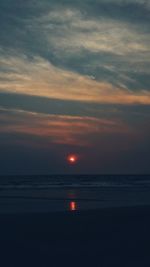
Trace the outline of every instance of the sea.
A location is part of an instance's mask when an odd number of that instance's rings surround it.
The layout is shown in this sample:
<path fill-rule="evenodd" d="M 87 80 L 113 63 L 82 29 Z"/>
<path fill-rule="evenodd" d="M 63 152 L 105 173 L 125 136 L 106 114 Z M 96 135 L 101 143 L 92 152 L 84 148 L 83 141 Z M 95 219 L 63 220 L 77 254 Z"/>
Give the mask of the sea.
<path fill-rule="evenodd" d="M 19 175 L 15 176 L 0 176 L 0 213 L 36 212 L 60 212 L 64 211 L 73 212 L 88 210 L 93 210 L 103 208 L 150 205 L 150 175 L 34 175 L 28 176 Z"/>

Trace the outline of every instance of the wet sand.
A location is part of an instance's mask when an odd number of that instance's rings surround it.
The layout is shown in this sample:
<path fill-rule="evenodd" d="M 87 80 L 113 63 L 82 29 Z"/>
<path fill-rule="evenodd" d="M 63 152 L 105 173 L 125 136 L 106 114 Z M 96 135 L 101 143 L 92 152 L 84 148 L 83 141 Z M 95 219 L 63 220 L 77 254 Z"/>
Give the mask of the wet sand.
<path fill-rule="evenodd" d="M 29 266 L 39 266 L 43 267 L 48 266 L 97 266 L 116 266 L 120 267 L 127 266 L 150 266 L 150 206 L 141 207 L 107 208 L 94 211 L 83 211 L 40 213 L 16 213 L 0 214 L 0 266 L 4 267 Z"/>

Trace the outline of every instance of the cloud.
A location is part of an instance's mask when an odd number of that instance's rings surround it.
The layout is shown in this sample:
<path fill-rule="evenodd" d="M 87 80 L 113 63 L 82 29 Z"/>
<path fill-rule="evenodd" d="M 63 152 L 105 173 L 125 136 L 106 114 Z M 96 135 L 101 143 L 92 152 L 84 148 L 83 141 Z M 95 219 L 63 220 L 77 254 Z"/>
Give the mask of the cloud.
<path fill-rule="evenodd" d="M 104 119 L 106 118 L 97 119 L 93 117 L 79 116 L 73 117 L 69 116 L 49 115 L 38 114 L 33 112 L 25 112 L 21 110 L 14 110 L 0 109 L 0 143 L 2 152 L 1 155 L 2 169 L 4 173 L 10 172 L 12 175 L 11 169 L 15 174 L 19 169 L 20 173 L 35 171 L 35 173 L 52 173 L 56 172 L 63 173 L 69 172 L 66 166 L 66 155 L 71 151 L 78 154 L 81 160 L 75 169 L 77 173 L 124 173 L 135 173 L 148 172 L 149 168 L 148 160 L 149 150 L 149 127 L 144 123 L 138 124 L 136 128 L 133 124 L 129 127 L 123 120 L 113 119 Z M 7 167 L 9 161 L 9 170 Z M 42 171 L 40 166 L 43 166 Z"/>
<path fill-rule="evenodd" d="M 125 22 L 111 18 L 99 17 L 91 18 L 79 10 L 75 9 L 63 8 L 55 9 L 49 12 L 49 13 L 38 18 L 35 18 L 29 21 L 26 26 L 32 31 L 38 30 L 38 31 L 42 32 L 45 40 L 58 54 L 62 51 L 67 54 L 74 53 L 80 53 L 83 48 L 91 52 L 110 52 L 117 55 L 123 55 L 125 56 L 131 53 L 138 54 L 149 52 L 149 44 L 150 38 L 143 31 L 139 31 L 139 27 L 135 25 L 128 23 L 128 21 Z"/>
<path fill-rule="evenodd" d="M 27 112 L 20 110 L 9 110 L 2 108 L 0 110 L 0 118 L 1 128 L 0 133 L 4 133 L 6 134 L 11 133 L 27 135 L 36 136 L 47 139 L 47 144 L 49 143 L 73 145 L 82 146 L 87 146 L 92 145 L 93 142 L 91 136 L 93 135 L 98 138 L 101 135 L 107 134 L 118 133 L 127 134 L 132 131 L 129 127 L 119 120 L 115 119 L 113 120 L 102 118 L 98 118 L 90 117 L 82 116 L 84 117 L 77 116 L 53 115 L 46 115 L 38 113 L 31 112 Z"/>
<path fill-rule="evenodd" d="M 49 61 L 44 59 L 40 57 L 37 57 L 30 59 L 24 55 L 15 57 L 13 56 L 1 57 L 0 60 L 1 66 L 3 66 L 4 70 L 0 75 L 1 80 L 0 89 L 1 92 L 7 92 L 39 96 L 68 100 L 91 102 L 115 104 L 150 104 L 150 92 L 142 90 L 137 93 L 121 88 L 117 88 L 106 82 L 99 82 L 90 77 L 81 75 L 73 72 L 58 68 L 52 65 Z"/>
<path fill-rule="evenodd" d="M 150 52 L 149 45 L 150 41 L 149 32 L 149 1 L 121 1 L 117 0 L 109 1 L 93 1 L 92 5 L 89 1 L 78 2 L 66 1 L 45 1 L 41 3 L 41 1 L 22 2 L 15 0 L 13 5 L 9 3 L 9 9 L 7 5 L 1 12 L 0 20 L 1 26 L 1 49 L 0 53 L 3 57 L 5 53 L 12 54 L 27 55 L 30 59 L 35 58 L 41 58 L 52 63 L 55 67 L 91 77 L 98 81 L 109 83 L 116 87 L 123 87 L 134 91 L 149 90 L 150 77 Z M 16 6 L 15 10 L 13 6 Z"/>
<path fill-rule="evenodd" d="M 145 6 L 148 7 L 150 6 L 150 4 L 149 0 L 145 1 L 146 0 L 103 0 L 100 2 L 115 3 L 124 5 L 133 3 L 134 4 L 140 4 Z"/>
<path fill-rule="evenodd" d="M 0 7 L 0 97 L 1 114 L 0 119 L 0 141 L 2 149 L 1 160 L 8 171 L 8 165 L 15 170 L 30 169 L 23 166 L 27 160 L 32 170 L 32 163 L 37 171 L 37 165 L 43 164 L 45 173 L 45 161 L 47 160 L 47 172 L 61 170 L 63 174 L 66 170 L 66 161 L 63 169 L 61 169 L 62 159 L 68 150 L 73 149 L 87 155 L 85 162 L 79 166 L 78 172 L 90 170 L 94 172 L 121 171 L 127 172 L 131 170 L 149 170 L 149 134 L 148 123 L 150 115 L 150 39 L 149 34 L 150 14 L 150 1 L 140 0 L 78 0 L 74 1 L 62 0 L 58 1 L 50 0 L 13 0 L 1 0 Z M 56 159 L 60 156 L 59 166 Z M 22 156 L 22 165 L 18 164 Z M 35 160 L 40 154 L 40 160 Z M 25 160 L 23 154 L 26 150 Z M 8 163 L 8 155 L 11 155 Z M 52 163 L 49 162 L 49 154 Z"/>
<path fill-rule="evenodd" d="M 1 30 L 1 39 L 0 44 L 4 51 L 0 51 L 2 55 L 7 54 L 11 54 L 10 50 L 12 49 L 15 55 L 20 54 L 26 55 L 30 58 L 42 58 L 52 63 L 55 67 L 91 77 L 99 81 L 109 83 L 116 87 L 123 87 L 128 89 L 137 91 L 142 90 L 149 90 L 150 76 L 150 59 L 149 14 L 149 1 L 135 0 L 124 1 L 120 0 L 98 1 L 93 1 L 92 4 L 87 0 L 74 2 L 65 0 L 57 2 L 51 1 L 26 1 L 26 2 L 15 0 L 12 5 L 2 2 L 1 7 L 5 6 L 2 10 L 0 16 Z"/>

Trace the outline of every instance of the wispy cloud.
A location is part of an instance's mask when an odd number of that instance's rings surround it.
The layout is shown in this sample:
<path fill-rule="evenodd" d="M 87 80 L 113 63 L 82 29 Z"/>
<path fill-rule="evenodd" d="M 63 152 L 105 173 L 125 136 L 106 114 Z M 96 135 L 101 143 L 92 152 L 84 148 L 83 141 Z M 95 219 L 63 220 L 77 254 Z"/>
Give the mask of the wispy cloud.
<path fill-rule="evenodd" d="M 104 82 L 99 82 L 94 80 L 90 77 L 77 74 L 77 73 L 58 68 L 54 66 L 48 61 L 43 59 L 44 58 L 37 57 L 33 59 L 30 59 L 25 56 L 16 57 L 0 58 L 1 64 L 5 70 L 5 67 L 7 70 L 0 74 L 1 81 L 0 88 L 0 92 L 9 92 L 40 96 L 62 99 L 81 101 L 87 101 L 91 102 L 104 103 L 135 104 L 150 104 L 150 92 L 142 90 L 138 93 L 134 93 L 130 91 L 123 88 L 117 88 L 108 83 Z"/>
<path fill-rule="evenodd" d="M 0 133 L 1 139 L 0 144 L 2 148 L 1 159 L 7 170 L 8 162 L 8 150 L 11 154 L 9 164 L 18 169 L 18 161 L 22 152 L 22 145 L 28 153 L 26 160 L 31 160 L 30 151 L 36 149 L 33 158 L 34 164 L 38 146 L 41 156 L 39 163 L 43 161 L 42 149 L 48 159 L 53 159 L 50 167 L 48 162 L 48 169 L 53 167 L 58 169 L 56 158 L 60 155 L 65 155 L 69 148 L 74 148 L 80 152 L 86 154 L 89 159 L 85 164 L 84 172 L 89 170 L 92 163 L 92 170 L 102 171 L 113 170 L 128 172 L 132 169 L 137 170 L 137 166 L 142 170 L 149 170 L 148 156 L 149 152 L 149 131 L 148 122 L 150 115 L 150 38 L 149 32 L 150 26 L 150 1 L 140 0 L 92 0 L 74 1 L 62 0 L 58 1 L 52 0 L 36 0 L 24 1 L 16 0 L 12 1 L 0 0 L 0 107 Z M 16 154 L 16 166 L 11 158 Z M 4 154 L 6 158 L 3 162 Z"/>
<path fill-rule="evenodd" d="M 91 52 L 110 52 L 117 55 L 127 56 L 128 54 L 132 53 L 137 55 L 137 53 L 141 54 L 149 52 L 149 44 L 150 38 L 143 31 L 139 31 L 138 25 L 133 25 L 127 21 L 126 22 L 106 17 L 108 18 L 103 17 L 89 18 L 86 13 L 84 13 L 79 10 L 75 9 L 63 8 L 59 8 L 51 11 L 45 15 L 35 19 L 29 20 L 26 26 L 32 31 L 38 31 L 43 33 L 43 36 L 46 42 L 47 50 L 48 48 L 48 43 L 54 49 L 55 53 L 60 54 L 62 50 L 65 54 L 76 53 L 81 53 L 83 48 Z"/>
<path fill-rule="evenodd" d="M 1 29 L 1 46 L 0 53 L 2 56 L 1 60 L 3 61 L 6 54 L 18 61 L 22 55 L 27 55 L 30 60 L 30 67 L 32 62 L 39 65 L 38 61 L 45 60 L 45 62 L 51 62 L 53 67 L 56 67 L 58 71 L 69 71 L 80 76 L 86 76 L 93 77 L 94 79 L 103 83 L 110 84 L 115 87 L 121 87 L 135 91 L 145 90 L 149 91 L 150 57 L 149 16 L 149 1 L 135 0 L 121 1 L 123 0 L 94 1 L 92 5 L 86 0 L 80 4 L 77 0 L 77 3 L 62 1 L 62 3 L 57 4 L 52 1 L 45 1 L 43 2 L 37 1 L 35 6 L 33 1 L 23 4 L 24 12 L 19 5 L 19 9 L 23 11 L 22 17 L 18 10 L 11 9 L 11 4 L 9 9 L 5 8 L 3 12 L 6 13 L 6 21 L 4 15 L 1 19 L 3 24 L 7 26 L 7 29 Z M 19 79 L 19 75 L 15 71 L 15 61 L 11 68 L 13 76 L 10 73 L 7 79 L 12 81 L 13 77 Z M 26 80 L 26 84 L 29 78 L 26 74 L 26 68 L 21 70 L 25 72 L 21 79 Z M 40 78 L 39 84 L 44 82 Z M 5 65 L 5 70 L 10 66 Z M 5 76 L 1 73 L 1 79 Z M 52 68 L 48 70 L 53 72 Z M 47 81 L 43 86 L 47 85 Z M 11 64 L 13 60 L 11 57 Z"/>
<path fill-rule="evenodd" d="M 129 127 L 119 120 L 102 119 L 91 117 L 69 116 L 59 115 L 44 115 L 39 113 L 31 112 L 25 112 L 21 110 L 9 110 L 0 108 L 0 118 L 1 128 L 0 133 L 11 133 L 38 136 L 41 138 L 47 138 L 48 143 L 66 144 L 83 146 L 87 146 L 92 145 L 93 141 L 90 139 L 93 134 L 98 137 L 102 134 L 122 133 L 123 134 L 128 133 L 133 131 Z"/>

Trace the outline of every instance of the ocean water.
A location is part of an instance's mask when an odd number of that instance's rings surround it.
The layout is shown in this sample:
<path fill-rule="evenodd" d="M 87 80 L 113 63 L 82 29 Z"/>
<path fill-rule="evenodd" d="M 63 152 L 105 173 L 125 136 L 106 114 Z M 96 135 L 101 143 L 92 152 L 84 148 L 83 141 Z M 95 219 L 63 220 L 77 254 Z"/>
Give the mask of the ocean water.
<path fill-rule="evenodd" d="M 9 212 L 43 212 L 68 211 L 72 212 L 80 210 L 94 209 L 110 207 L 123 206 L 150 205 L 150 175 L 48 175 L 50 176 L 41 175 L 37 176 L 0 176 L 0 213 Z"/>

